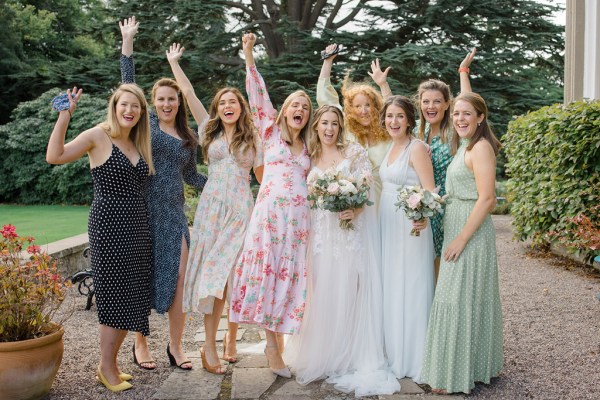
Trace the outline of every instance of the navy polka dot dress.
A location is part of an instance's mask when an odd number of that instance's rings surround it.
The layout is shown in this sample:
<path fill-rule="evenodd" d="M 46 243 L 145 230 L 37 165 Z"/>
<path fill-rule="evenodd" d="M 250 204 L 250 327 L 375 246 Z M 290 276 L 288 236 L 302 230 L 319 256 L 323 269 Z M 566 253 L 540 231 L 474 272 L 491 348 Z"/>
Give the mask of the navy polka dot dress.
<path fill-rule="evenodd" d="M 149 335 L 150 295 L 151 262 L 152 250 L 146 205 L 142 192 L 142 186 L 148 176 L 148 166 L 142 157 L 135 167 L 114 143 L 110 157 L 104 164 L 91 169 L 94 191 L 94 198 L 89 215 L 88 230 L 91 254 L 91 264 L 94 275 L 94 283 L 96 291 L 98 315 L 100 324 L 122 330 L 139 332 L 146 336 Z"/>
<path fill-rule="evenodd" d="M 147 204 L 153 249 L 151 292 L 152 307 L 159 313 L 164 313 L 168 311 L 173 301 L 179 274 L 179 270 L 182 240 L 184 237 L 188 248 L 190 244 L 189 230 L 184 212 L 184 182 L 199 189 L 203 188 L 207 180 L 205 176 L 196 171 L 196 146 L 192 148 L 184 146 L 182 141 L 166 133 L 160 129 L 158 117 L 151 111 L 150 116 L 150 125 L 152 144 L 152 155 L 156 173 L 148 178 L 143 189 Z M 135 83 L 135 69 L 133 58 L 121 55 L 120 61 L 122 83 Z"/>

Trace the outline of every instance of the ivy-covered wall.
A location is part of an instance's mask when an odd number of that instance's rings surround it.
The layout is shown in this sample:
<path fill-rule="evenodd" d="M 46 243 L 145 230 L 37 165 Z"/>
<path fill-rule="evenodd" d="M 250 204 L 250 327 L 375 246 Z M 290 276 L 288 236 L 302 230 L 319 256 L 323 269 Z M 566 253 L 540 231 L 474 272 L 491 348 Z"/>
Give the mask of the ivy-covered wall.
<path fill-rule="evenodd" d="M 512 121 L 503 140 L 508 161 L 506 168 L 509 179 L 509 190 L 512 194 L 512 211 L 516 236 L 520 240 L 531 238 L 536 242 L 562 241 L 570 250 L 578 252 L 587 259 L 600 253 L 600 248 L 596 247 L 600 236 L 600 162 L 600 101 L 589 102 L 581 101 L 572 103 L 565 107 L 559 104 L 542 108 Z"/>

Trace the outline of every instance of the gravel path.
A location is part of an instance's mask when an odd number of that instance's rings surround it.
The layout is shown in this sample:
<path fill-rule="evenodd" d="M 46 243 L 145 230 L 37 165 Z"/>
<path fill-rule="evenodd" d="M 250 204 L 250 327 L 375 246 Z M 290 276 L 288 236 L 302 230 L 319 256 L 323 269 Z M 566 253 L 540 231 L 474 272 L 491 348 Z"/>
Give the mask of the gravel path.
<path fill-rule="evenodd" d="M 504 315 L 505 367 L 500 377 L 489 386 L 478 385 L 470 397 L 493 399 L 600 399 L 600 304 L 595 295 L 600 292 L 600 273 L 573 266 L 553 257 L 532 258 L 524 244 L 512 240 L 511 216 L 493 216 L 496 229 L 500 271 L 500 284 Z M 139 369 L 132 362 L 131 349 L 133 334 L 128 335 L 119 355 L 122 369 L 135 375 L 134 389 L 120 394 L 112 394 L 94 381 L 95 370 L 99 362 L 98 349 L 97 321 L 94 309 L 85 312 L 85 298 L 76 294 L 76 288 L 72 288 L 69 298 L 74 303 L 75 313 L 65 325 L 65 353 L 60 371 L 46 400 L 105 399 L 150 399 L 173 370 L 168 365 L 165 349 L 168 339 L 167 317 L 153 314 L 150 321 L 151 331 L 149 342 L 158 364 L 157 370 L 151 372 Z M 193 354 L 198 350 L 193 338 L 201 323 L 198 313 L 189 317 L 184 336 L 184 348 Z M 257 334 L 250 329 L 244 337 Z"/>

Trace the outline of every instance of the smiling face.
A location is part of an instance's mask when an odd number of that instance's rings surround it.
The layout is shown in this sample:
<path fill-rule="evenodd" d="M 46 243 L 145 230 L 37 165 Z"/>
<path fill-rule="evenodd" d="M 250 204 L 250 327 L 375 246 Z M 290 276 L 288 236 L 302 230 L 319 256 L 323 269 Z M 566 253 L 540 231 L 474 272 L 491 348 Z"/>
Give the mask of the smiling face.
<path fill-rule="evenodd" d="M 355 116 L 361 125 L 367 127 L 371 125 L 371 110 L 373 106 L 371 101 L 368 96 L 363 94 L 359 93 L 352 100 L 352 109 Z"/>
<path fill-rule="evenodd" d="M 337 113 L 332 111 L 328 111 L 323 113 L 318 122 L 316 128 L 319 139 L 323 147 L 336 146 L 340 129 L 340 122 Z"/>
<path fill-rule="evenodd" d="M 444 99 L 443 93 L 437 90 L 425 90 L 422 94 L 420 100 L 420 107 L 426 121 L 431 125 L 439 125 L 442 121 L 446 111 L 448 110 L 450 103 Z"/>
<path fill-rule="evenodd" d="M 239 100 L 235 94 L 231 92 L 225 92 L 220 98 L 217 107 L 217 113 L 219 117 L 223 124 L 228 125 L 233 125 L 237 123 L 241 114 L 242 109 Z"/>
<path fill-rule="evenodd" d="M 159 86 L 154 93 L 153 105 L 154 105 L 159 121 L 169 124 L 174 123 L 180 104 L 180 103 L 177 91 L 173 88 L 168 86 Z"/>
<path fill-rule="evenodd" d="M 407 134 L 408 121 L 407 116 L 405 110 L 401 107 L 395 104 L 390 104 L 387 108 L 385 112 L 385 125 L 386 129 L 389 134 L 393 139 L 397 139 Z"/>
<path fill-rule="evenodd" d="M 464 100 L 459 100 L 454 104 L 453 117 L 453 123 L 455 131 L 461 138 L 471 138 L 477 130 L 479 124 L 484 120 L 485 116 L 484 114 L 477 115 L 477 112 L 472 104 Z"/>
<path fill-rule="evenodd" d="M 115 112 L 119 126 L 130 129 L 136 126 L 141 117 L 142 107 L 137 97 L 133 94 L 125 91 L 119 98 L 115 105 Z"/>
<path fill-rule="evenodd" d="M 297 96 L 292 99 L 287 107 L 283 113 L 286 119 L 287 125 L 289 129 L 299 131 L 303 129 L 309 121 L 310 113 L 310 104 L 308 100 L 303 96 Z"/>

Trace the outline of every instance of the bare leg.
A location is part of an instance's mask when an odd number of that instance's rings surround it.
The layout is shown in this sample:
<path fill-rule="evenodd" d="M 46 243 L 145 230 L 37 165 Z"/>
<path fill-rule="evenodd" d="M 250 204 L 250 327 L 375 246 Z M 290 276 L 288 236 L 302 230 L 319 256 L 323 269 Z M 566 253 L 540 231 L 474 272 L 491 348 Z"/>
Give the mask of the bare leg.
<path fill-rule="evenodd" d="M 283 353 L 285 348 L 285 344 L 284 339 L 285 341 L 285 335 L 282 333 L 278 333 L 276 334 L 277 338 L 277 343 L 279 351 L 281 354 Z"/>
<path fill-rule="evenodd" d="M 229 321 L 229 310 L 227 310 L 228 330 L 225 336 L 223 343 L 223 352 L 222 359 L 231 362 L 237 362 L 237 357 L 236 342 L 237 338 L 238 324 L 233 322 Z M 224 297 L 226 300 L 227 296 L 228 286 L 226 285 L 224 292 Z"/>
<path fill-rule="evenodd" d="M 188 257 L 188 249 L 185 237 L 182 237 L 180 260 L 177 283 L 173 301 L 168 311 L 170 341 L 169 345 L 171 354 L 174 356 L 176 363 L 185 369 L 192 369 L 191 362 L 183 363 L 187 358 L 183 350 L 181 341 L 185 325 L 185 321 L 186 315 L 183 311 L 183 306 L 182 306 L 185 275 Z"/>
<path fill-rule="evenodd" d="M 437 282 L 439 274 L 440 262 L 440 257 L 436 257 L 434 260 L 434 285 L 437 285 Z"/>
<path fill-rule="evenodd" d="M 99 325 L 100 343 L 100 364 L 99 369 L 110 385 L 117 385 L 121 383 L 119 376 L 120 371 L 117 365 L 117 354 L 128 332 L 124 330 L 120 330 L 104 325 Z"/>
<path fill-rule="evenodd" d="M 156 369 L 156 363 L 153 359 L 148 346 L 147 338 L 140 333 L 136 331 L 135 338 L 135 355 L 138 362 L 141 367 L 145 369 Z"/>
<path fill-rule="evenodd" d="M 265 329 L 267 345 L 266 348 L 266 354 L 269 364 L 270 368 L 273 370 L 279 370 L 287 367 L 283 360 L 280 352 L 276 333 L 267 329 Z"/>
<path fill-rule="evenodd" d="M 220 365 L 218 354 L 216 348 L 216 336 L 225 301 L 224 299 L 215 298 L 214 300 L 212 314 L 204 314 L 205 334 L 205 342 L 203 348 L 209 366 L 213 366 Z M 217 373 L 225 372 L 225 367 L 221 366 Z"/>

